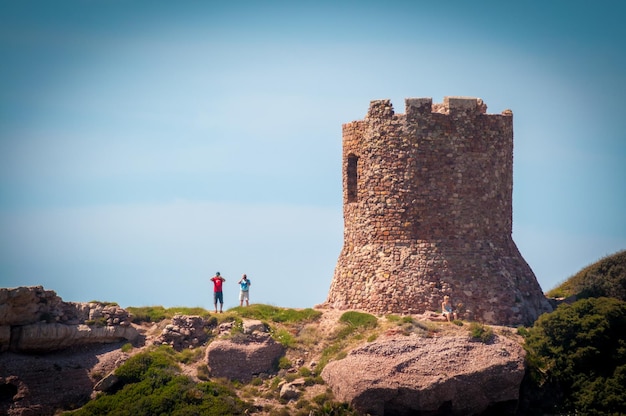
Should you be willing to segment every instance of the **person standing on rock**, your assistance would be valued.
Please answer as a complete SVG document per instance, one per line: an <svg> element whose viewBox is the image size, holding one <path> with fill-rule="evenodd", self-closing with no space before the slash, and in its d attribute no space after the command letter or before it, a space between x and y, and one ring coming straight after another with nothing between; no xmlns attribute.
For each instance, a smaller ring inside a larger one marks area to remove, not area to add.
<svg viewBox="0 0 626 416"><path fill-rule="evenodd" d="M222 313L223 311L223 295L222 284L226 279L221 276L220 272L216 272L215 276L210 279L213 282L214 286L213 298L214 300L215 313L218 313L217 307L217 303L220 302L220 308L219 312Z"/></svg>
<svg viewBox="0 0 626 416"><path fill-rule="evenodd" d="M240 302L240 306L243 306L243 303L245 299L246 305L247 306L249 306L249 288L251 285L251 283L246 274L243 274L241 279L240 279L238 283L240 286L240 293L239 298Z"/></svg>

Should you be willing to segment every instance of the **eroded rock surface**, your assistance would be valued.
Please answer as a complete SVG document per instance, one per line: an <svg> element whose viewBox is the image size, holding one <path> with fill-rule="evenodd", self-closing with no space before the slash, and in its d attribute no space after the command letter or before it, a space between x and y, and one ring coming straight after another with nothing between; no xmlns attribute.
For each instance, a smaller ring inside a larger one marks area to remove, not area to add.
<svg viewBox="0 0 626 416"><path fill-rule="evenodd" d="M155 346L165 344L170 345L178 351L187 348L193 348L201 346L208 340L210 328L215 325L210 320L199 316L176 315L172 318L172 322L165 327L160 335L154 342Z"/></svg>
<svg viewBox="0 0 626 416"><path fill-rule="evenodd" d="M499 414L513 413L518 399L520 386L524 373L524 352L522 347L516 342L501 336L496 337L490 344L473 341L466 337L448 337L426 338L413 336L376 341L351 351L346 358L328 363L320 375L332 389L338 400L347 402L360 411L374 415L392 414L397 415L477 415L488 409L499 409Z"/></svg>

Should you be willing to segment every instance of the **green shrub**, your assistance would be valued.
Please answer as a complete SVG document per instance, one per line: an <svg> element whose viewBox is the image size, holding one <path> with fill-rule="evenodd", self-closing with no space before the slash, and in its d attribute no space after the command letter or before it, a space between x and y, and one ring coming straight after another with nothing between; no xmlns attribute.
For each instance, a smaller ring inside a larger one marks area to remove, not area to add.
<svg viewBox="0 0 626 416"><path fill-rule="evenodd" d="M104 317L99 317L99 318L88 320L85 321L85 324L89 326L91 326L102 327L107 326L107 319Z"/></svg>
<svg viewBox="0 0 626 416"><path fill-rule="evenodd" d="M472 322L469 327L470 335L472 339L478 340L484 343L488 343L492 341L495 335L492 328L488 326L476 322Z"/></svg>
<svg viewBox="0 0 626 416"><path fill-rule="evenodd" d="M528 396L534 399L530 407L538 407L546 412L563 414L570 413L593 415L613 415L626 413L626 364L626 302L611 298L591 298L578 301L570 305L564 304L558 307L553 313L541 315L532 328L528 329L525 345L529 370L524 386Z"/></svg>
<svg viewBox="0 0 626 416"><path fill-rule="evenodd" d="M230 311L237 313L240 317L280 323L289 323L314 321L320 318L322 314L320 312L310 308L302 309L303 310L297 309L281 308L269 305L259 304L255 304L245 307L236 307L231 309Z"/></svg>
<svg viewBox="0 0 626 416"><path fill-rule="evenodd" d="M195 348L193 349L185 349L177 353L176 353L175 357L176 361L184 364L188 364L197 361L202 358L203 354L203 350L200 348Z"/></svg>
<svg viewBox="0 0 626 416"><path fill-rule="evenodd" d="M130 352L133 348L133 345L130 343L126 343L122 345L120 349L121 349L121 351L126 353Z"/></svg>
<svg viewBox="0 0 626 416"><path fill-rule="evenodd" d="M122 416L129 415L145 416L152 415L192 415L196 414L209 415L243 414L249 406L238 398L233 390L220 384L209 382L195 383L191 378L181 375L174 358L175 353L170 347L160 347L149 351L140 353L128 359L115 373L120 379L122 387L113 394L103 394L88 403L82 408L70 414L80 416L87 415L91 416L100 415Z"/></svg>
<svg viewBox="0 0 626 416"><path fill-rule="evenodd" d="M296 343L296 339L288 330L283 328L279 328L279 329L271 331L272 338L284 346L288 348L294 347Z"/></svg>
<svg viewBox="0 0 626 416"><path fill-rule="evenodd" d="M281 356L278 361L278 368L281 369L288 369L292 367L292 364L290 360L285 356Z"/></svg>
<svg viewBox="0 0 626 416"><path fill-rule="evenodd" d="M374 316L370 314L354 311L348 311L343 313L339 320L339 322L345 323L353 327L358 328L375 328L378 323L378 319Z"/></svg>
<svg viewBox="0 0 626 416"><path fill-rule="evenodd" d="M129 307L125 309L131 314L131 321L135 323L150 322L159 322L167 318L166 311L164 307L160 306L148 306L144 307Z"/></svg>
<svg viewBox="0 0 626 416"><path fill-rule="evenodd" d="M401 317L397 315L391 314L386 316L387 321L392 322L396 322L400 321Z"/></svg>

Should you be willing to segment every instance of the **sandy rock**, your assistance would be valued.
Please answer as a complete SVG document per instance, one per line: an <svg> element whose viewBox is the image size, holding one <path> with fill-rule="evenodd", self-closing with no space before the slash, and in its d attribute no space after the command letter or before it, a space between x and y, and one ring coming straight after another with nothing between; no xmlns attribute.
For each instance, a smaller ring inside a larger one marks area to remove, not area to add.
<svg viewBox="0 0 626 416"><path fill-rule="evenodd" d="M413 336L373 342L351 351L345 359L328 363L320 375L333 391L337 400L348 402L359 411L373 415L392 414L396 415L431 414L469 415L478 414L491 406L500 406L504 415L518 401L520 385L524 374L524 350L518 343L503 337L498 337L490 344L472 341L466 337L424 338Z"/></svg>

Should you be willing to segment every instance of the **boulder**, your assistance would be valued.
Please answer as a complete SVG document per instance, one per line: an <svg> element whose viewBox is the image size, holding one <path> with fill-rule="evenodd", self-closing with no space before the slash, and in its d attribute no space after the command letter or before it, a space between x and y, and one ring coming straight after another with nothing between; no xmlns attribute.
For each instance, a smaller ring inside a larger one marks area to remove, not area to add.
<svg viewBox="0 0 626 416"><path fill-rule="evenodd" d="M284 353L284 347L275 341L266 333L255 333L247 336L228 339L222 339L214 341L207 347L206 360L211 377L222 377L247 382L262 373L271 373L275 371L278 360Z"/></svg>
<svg viewBox="0 0 626 416"><path fill-rule="evenodd" d="M337 400L347 402L360 412L376 415L392 414L397 415L477 415L488 409L498 409L499 414L514 413L524 372L524 350L517 342L497 335L491 343L485 343L474 341L467 337L448 337L426 338L411 336L407 337L395 337L373 342L353 350L344 359L328 363L320 375L332 390Z"/></svg>
<svg viewBox="0 0 626 416"><path fill-rule="evenodd" d="M99 391L108 392L113 390L118 385L120 380L118 376L113 372L111 372L100 380L94 387L94 391Z"/></svg>
<svg viewBox="0 0 626 416"><path fill-rule="evenodd" d="M255 332L267 332L267 328L265 324L261 321L260 320L244 319L242 323L242 329L244 334L251 334Z"/></svg>

